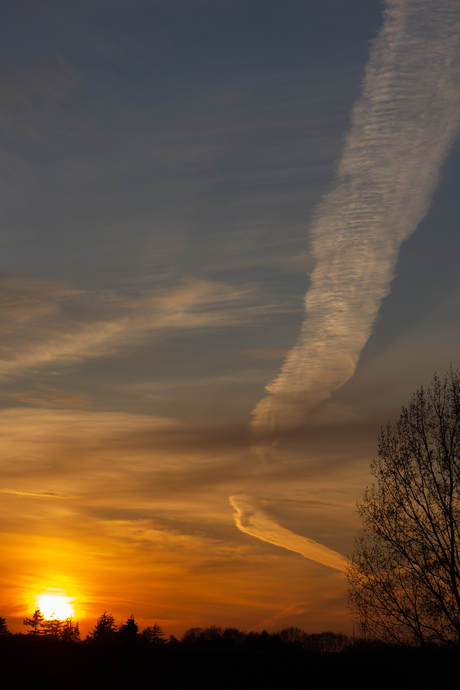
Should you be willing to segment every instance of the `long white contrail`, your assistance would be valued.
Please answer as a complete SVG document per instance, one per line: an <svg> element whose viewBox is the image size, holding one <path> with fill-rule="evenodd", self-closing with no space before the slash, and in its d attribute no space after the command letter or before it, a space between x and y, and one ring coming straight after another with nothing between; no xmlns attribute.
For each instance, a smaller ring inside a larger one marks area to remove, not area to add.
<svg viewBox="0 0 460 690"><path fill-rule="evenodd" d="M268 396L259 402L253 413L253 429L263 433L298 425L319 402L327 398L354 375L361 352L368 339L382 300L388 294L401 243L412 234L428 210L444 159L457 134L460 120L460 2L456 0L386 0L383 26L372 44L360 98L353 107L351 129L347 137L335 185L319 204L311 231L311 250L316 263L305 300L306 316L297 344L289 353L278 377L266 387Z"/></svg>
<svg viewBox="0 0 460 690"><path fill-rule="evenodd" d="M250 496L240 494L228 498L236 512L234 516L236 526L241 531L269 543L300 554L307 558L341 571L345 570L347 561L344 556L310 539L294 533L281 526L258 507Z"/></svg>

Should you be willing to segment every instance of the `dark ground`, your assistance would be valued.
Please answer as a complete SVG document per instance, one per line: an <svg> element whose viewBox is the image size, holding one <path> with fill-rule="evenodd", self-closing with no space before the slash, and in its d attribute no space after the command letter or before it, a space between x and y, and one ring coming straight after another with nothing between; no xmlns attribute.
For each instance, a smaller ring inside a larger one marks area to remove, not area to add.
<svg viewBox="0 0 460 690"><path fill-rule="evenodd" d="M166 688L252 688L258 689L273 688L304 688L309 690L335 688L373 688L428 686L439 687L457 678L460 665L460 654L451 652L438 653L415 651L397 651L337 653L317 652L274 653L231 651L206 651L115 645L66 644L43 640L17 640L13 638L0 644L0 686L1 690L67 689Z"/></svg>

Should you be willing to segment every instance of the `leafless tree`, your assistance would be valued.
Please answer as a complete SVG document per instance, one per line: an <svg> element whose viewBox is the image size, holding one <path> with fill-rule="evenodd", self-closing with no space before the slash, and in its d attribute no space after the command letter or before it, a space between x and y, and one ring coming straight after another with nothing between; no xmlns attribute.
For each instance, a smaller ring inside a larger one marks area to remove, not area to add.
<svg viewBox="0 0 460 690"><path fill-rule="evenodd" d="M371 637L395 643L460 645L460 375L451 368L444 380L434 377L431 386L416 393L407 408L403 408L398 422L380 431L378 455L370 467L376 483L366 490L358 509L362 522L362 533L356 540L354 553L348 567L349 606L359 620L363 631Z"/></svg>

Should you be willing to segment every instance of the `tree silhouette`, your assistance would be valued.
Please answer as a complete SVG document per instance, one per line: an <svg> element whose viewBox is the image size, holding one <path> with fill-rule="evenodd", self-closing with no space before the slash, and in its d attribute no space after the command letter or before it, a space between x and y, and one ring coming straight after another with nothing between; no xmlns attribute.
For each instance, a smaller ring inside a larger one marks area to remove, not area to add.
<svg viewBox="0 0 460 690"><path fill-rule="evenodd" d="M49 637L57 640L61 638L62 626L62 621L59 619L45 619L41 625L41 634L47 637Z"/></svg>
<svg viewBox="0 0 460 690"><path fill-rule="evenodd" d="M23 624L29 627L28 634L36 636L41 636L65 642L79 642L80 638L79 623L73 623L71 618L63 620L57 619L45 619L39 608L37 608L32 617L23 619Z"/></svg>
<svg viewBox="0 0 460 690"><path fill-rule="evenodd" d="M44 617L39 608L36 608L32 617L33 618L23 618L23 625L29 627L28 634L38 636L42 633L42 627L44 623Z"/></svg>
<svg viewBox="0 0 460 690"><path fill-rule="evenodd" d="M370 465L377 484L366 490L363 501L357 507L363 523L362 533L356 540L354 553L348 568L350 608L359 619L362 630L369 636L391 642L420 644L460 644L460 376L451 369L443 381L435 376L431 386L416 393L407 408L403 407L399 420L394 426L389 425L380 433L377 459Z"/></svg>
<svg viewBox="0 0 460 690"><path fill-rule="evenodd" d="M223 632L222 636L225 642L226 647L233 649L238 648L243 642L246 636L244 632L236 628L226 627Z"/></svg>
<svg viewBox="0 0 460 690"><path fill-rule="evenodd" d="M101 643L107 643L115 641L118 635L119 629L115 622L114 616L106 611L97 619L95 627L88 635L86 640Z"/></svg>
<svg viewBox="0 0 460 690"><path fill-rule="evenodd" d="M7 624L5 618L1 617L0 618L0 639L3 639L10 636L11 634L8 629Z"/></svg>
<svg viewBox="0 0 460 690"><path fill-rule="evenodd" d="M64 642L73 643L80 642L80 638L79 623L73 623L72 619L67 619L62 621L59 639Z"/></svg>
<svg viewBox="0 0 460 690"><path fill-rule="evenodd" d="M141 634L143 642L150 644L165 644L164 633L162 627L156 623L152 626L150 626L143 630Z"/></svg>
<svg viewBox="0 0 460 690"><path fill-rule="evenodd" d="M283 643L301 645L303 644L305 637L305 633L297 627L293 626L291 627L285 628L279 631L278 633L282 639Z"/></svg>
<svg viewBox="0 0 460 690"><path fill-rule="evenodd" d="M122 639L125 644L135 644L137 641L138 627L136 623L133 614L127 619L126 624L122 625Z"/></svg>

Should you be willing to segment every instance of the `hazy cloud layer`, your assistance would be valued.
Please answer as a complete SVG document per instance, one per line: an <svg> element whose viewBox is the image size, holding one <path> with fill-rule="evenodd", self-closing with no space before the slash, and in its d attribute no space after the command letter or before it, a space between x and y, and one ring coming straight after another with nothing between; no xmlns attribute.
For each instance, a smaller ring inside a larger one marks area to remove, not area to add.
<svg viewBox="0 0 460 690"><path fill-rule="evenodd" d="M236 513L234 517L237 528L241 531L264 541L300 554L306 558L313 560L332 568L344 571L347 560L340 554L310 539L296 534L282 527L262 511L248 495L237 495L229 498L230 502Z"/></svg>
<svg viewBox="0 0 460 690"><path fill-rule="evenodd" d="M443 161L457 133L460 119L460 6L451 0L430 1L387 0L383 27L373 43L360 97L353 109L351 130L347 137L334 188L324 197L318 208L311 232L311 250L317 263L311 275L311 286L305 298L306 316L298 342L288 355L280 374L266 389L268 394L254 409L254 429L263 432L298 424L309 411L352 377L362 350L368 339L382 300L388 294L401 243L412 234L427 212Z"/></svg>
<svg viewBox="0 0 460 690"><path fill-rule="evenodd" d="M255 319L282 309L282 305L262 304L260 295L250 286L232 286L205 280L191 280L169 288L147 288L129 296L117 294L111 291L77 291L63 284L49 281L24 281L14 278L3 277L0 287L0 309L4 318L1 328L2 342L0 349L0 375L16 375L28 370L71 363L102 356L112 356L121 348L163 335L185 331L229 328L249 323Z"/></svg>

